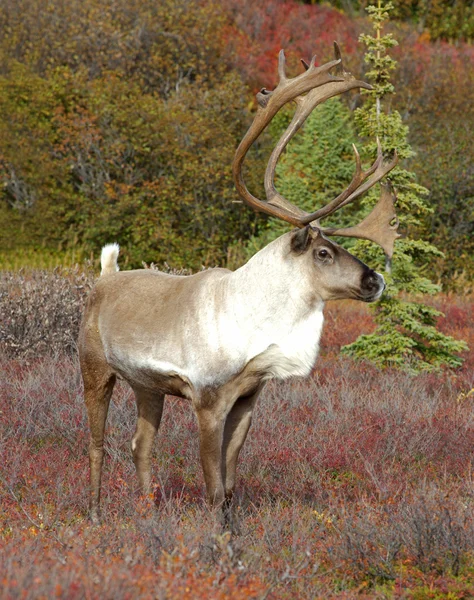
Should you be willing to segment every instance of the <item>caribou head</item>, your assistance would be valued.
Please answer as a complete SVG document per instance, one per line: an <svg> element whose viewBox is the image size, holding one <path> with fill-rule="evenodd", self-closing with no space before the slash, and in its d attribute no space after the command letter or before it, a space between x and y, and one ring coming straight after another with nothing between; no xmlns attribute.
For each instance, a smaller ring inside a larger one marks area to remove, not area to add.
<svg viewBox="0 0 474 600"><path fill-rule="evenodd" d="M368 267L343 248L330 240L317 228L308 225L302 229L296 230L292 235L290 244L292 253L301 257L306 263L306 270L309 280L313 277L314 293L324 302L329 300L350 299L372 302L380 298L385 287L384 277Z"/></svg>

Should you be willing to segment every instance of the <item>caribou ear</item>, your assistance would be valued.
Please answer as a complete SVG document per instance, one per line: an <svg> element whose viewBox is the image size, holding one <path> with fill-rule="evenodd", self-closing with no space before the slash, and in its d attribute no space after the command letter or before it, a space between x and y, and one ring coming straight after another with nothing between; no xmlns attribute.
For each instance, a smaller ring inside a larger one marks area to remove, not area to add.
<svg viewBox="0 0 474 600"><path fill-rule="evenodd" d="M294 254L300 255L304 253L308 248L312 239L317 237L320 235L320 231L318 228L314 228L308 225L303 228L296 230L292 237L291 242L291 249Z"/></svg>

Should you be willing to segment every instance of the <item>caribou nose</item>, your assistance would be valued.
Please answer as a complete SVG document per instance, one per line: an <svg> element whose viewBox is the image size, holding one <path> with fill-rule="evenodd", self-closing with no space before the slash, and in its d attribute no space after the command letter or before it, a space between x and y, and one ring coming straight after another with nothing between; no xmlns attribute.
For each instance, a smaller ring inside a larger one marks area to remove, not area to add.
<svg viewBox="0 0 474 600"><path fill-rule="evenodd" d="M384 279L382 275L370 269L363 277L361 286L363 295L365 300L370 302L378 299L381 295L386 286Z"/></svg>

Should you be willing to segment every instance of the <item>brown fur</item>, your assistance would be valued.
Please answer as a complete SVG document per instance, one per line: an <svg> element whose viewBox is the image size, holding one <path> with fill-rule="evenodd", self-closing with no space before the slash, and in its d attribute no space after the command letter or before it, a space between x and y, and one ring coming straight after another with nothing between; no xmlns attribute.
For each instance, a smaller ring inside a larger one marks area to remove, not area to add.
<svg viewBox="0 0 474 600"><path fill-rule="evenodd" d="M109 264L105 275L99 279L88 300L81 327L78 345L91 433L90 454L90 497L91 515L94 521L98 521L105 422L110 399L117 374L128 381L135 394L138 412L137 426L132 442L133 458L142 491L149 492L151 481L150 458L154 436L160 424L165 394L170 394L190 399L196 414L199 430L201 459L209 504L214 507L223 507L224 519L231 519L229 504L234 493L237 459L250 427L253 408L266 380L278 375L278 361L282 359L278 345L271 345L241 366L236 365L225 379L219 379L222 369L228 367L223 356L221 364L215 364L216 378L211 384L197 386L181 372L170 370L165 373L154 365L134 364L133 359L136 352L145 346L147 355L153 352L155 337L169 339L185 353L189 344L199 351L202 340L193 331L206 332L210 322L200 323L203 304L212 311L206 318L219 319L219 307L225 307L230 289L222 285L232 273L224 269L209 270L189 277L173 276L150 270L119 272ZM322 301L340 298L372 299L373 291L365 290L367 278L378 276L346 251L327 239L316 229L308 227L290 235L285 243L276 246L295 271L296 282L301 285L300 278L308 279L303 304L305 312L317 310ZM259 286L263 285L265 275L255 277ZM127 360L122 360L119 354L125 347ZM251 269L267 268L264 260L262 268L257 262ZM150 326L157 336L148 334Z"/></svg>

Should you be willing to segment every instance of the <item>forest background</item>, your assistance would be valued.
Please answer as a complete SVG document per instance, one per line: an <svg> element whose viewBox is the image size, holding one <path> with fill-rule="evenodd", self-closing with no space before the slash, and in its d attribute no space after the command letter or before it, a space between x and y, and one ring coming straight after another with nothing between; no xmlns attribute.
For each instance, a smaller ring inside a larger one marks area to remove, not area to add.
<svg viewBox="0 0 474 600"><path fill-rule="evenodd" d="M299 60L316 54L321 63L331 58L333 39L340 43L348 69L364 79L363 46L357 39L370 28L363 0L310 4L293 1L264 0L256 5L248 0L134 0L48 0L4 0L0 14L0 268L65 264L97 256L102 244L116 240L121 245L123 266L140 266L143 261L193 269L217 265L238 266L248 255L248 240L265 228L267 220L238 203L231 176L231 163L236 146L250 124L255 108L254 93L263 86L271 89L276 83L276 55L281 47L287 52L290 73L297 74ZM411 144L416 153L406 164L431 192L428 201L434 212L423 217L421 229L402 232L432 242L446 254L430 263L428 276L449 288L464 287L474 276L474 151L471 141L474 119L473 33L474 24L472 3L452 1L396 0L389 29L400 44L391 51L398 64L393 80L396 92L390 101L409 127ZM250 158L247 177L253 190L260 190L264 165L274 141L271 131L262 138ZM363 101L357 93L342 100L351 113ZM339 142L340 126L328 131L328 146ZM329 160L320 172L341 167Z"/></svg>
<svg viewBox="0 0 474 600"><path fill-rule="evenodd" d="M236 267L275 233L274 222L238 203L231 176L232 155L255 114L255 91L277 85L276 56L285 47L290 76L300 72L299 60L316 54L320 63L332 58L332 41L339 40L347 68L363 80L369 73L359 35L372 33L365 1L349 0L322 4L269 0L3 0L0 7L0 335L0 598L154 598L186 599L403 598L473 598L474 573L474 484L472 470L474 439L474 352L464 352L459 368L410 373L341 357L341 349L375 328L366 304L351 302L328 305L318 367L309 380L269 385L261 398L239 468L238 513L242 534L232 539L219 531L203 500L203 480L199 464L197 425L188 401L169 397L153 454L154 496L139 499L130 448L136 410L132 392L123 382L117 385L106 431L106 465L102 490L103 524L95 528L88 520L88 431L75 344L83 305L96 278L100 245L113 241L121 243L121 267L141 266L143 261L195 270L216 264ZM413 210L400 226L408 241L427 240L445 253L416 266L417 276L441 282L448 293L431 297L429 306L443 313L435 321L441 332L474 347L473 296L473 201L473 5L459 0L396 0L384 33L392 33L400 44L389 51L398 63L392 79L397 93L383 97L383 109L402 116L415 154L399 162L430 190L426 200L432 212ZM309 173L319 202L343 189L353 173L352 141L363 151L374 139L357 139L354 114L365 98L353 92L319 107L285 154L278 176L279 189L302 192ZM266 159L288 114L282 112L252 151L245 175L251 189L260 193ZM396 299L406 306L412 301L414 285ZM307 149L301 169L293 168L299 151ZM365 205L341 215L348 224ZM68 266L92 258L93 268ZM307 141L315 131L318 143Z"/></svg>

